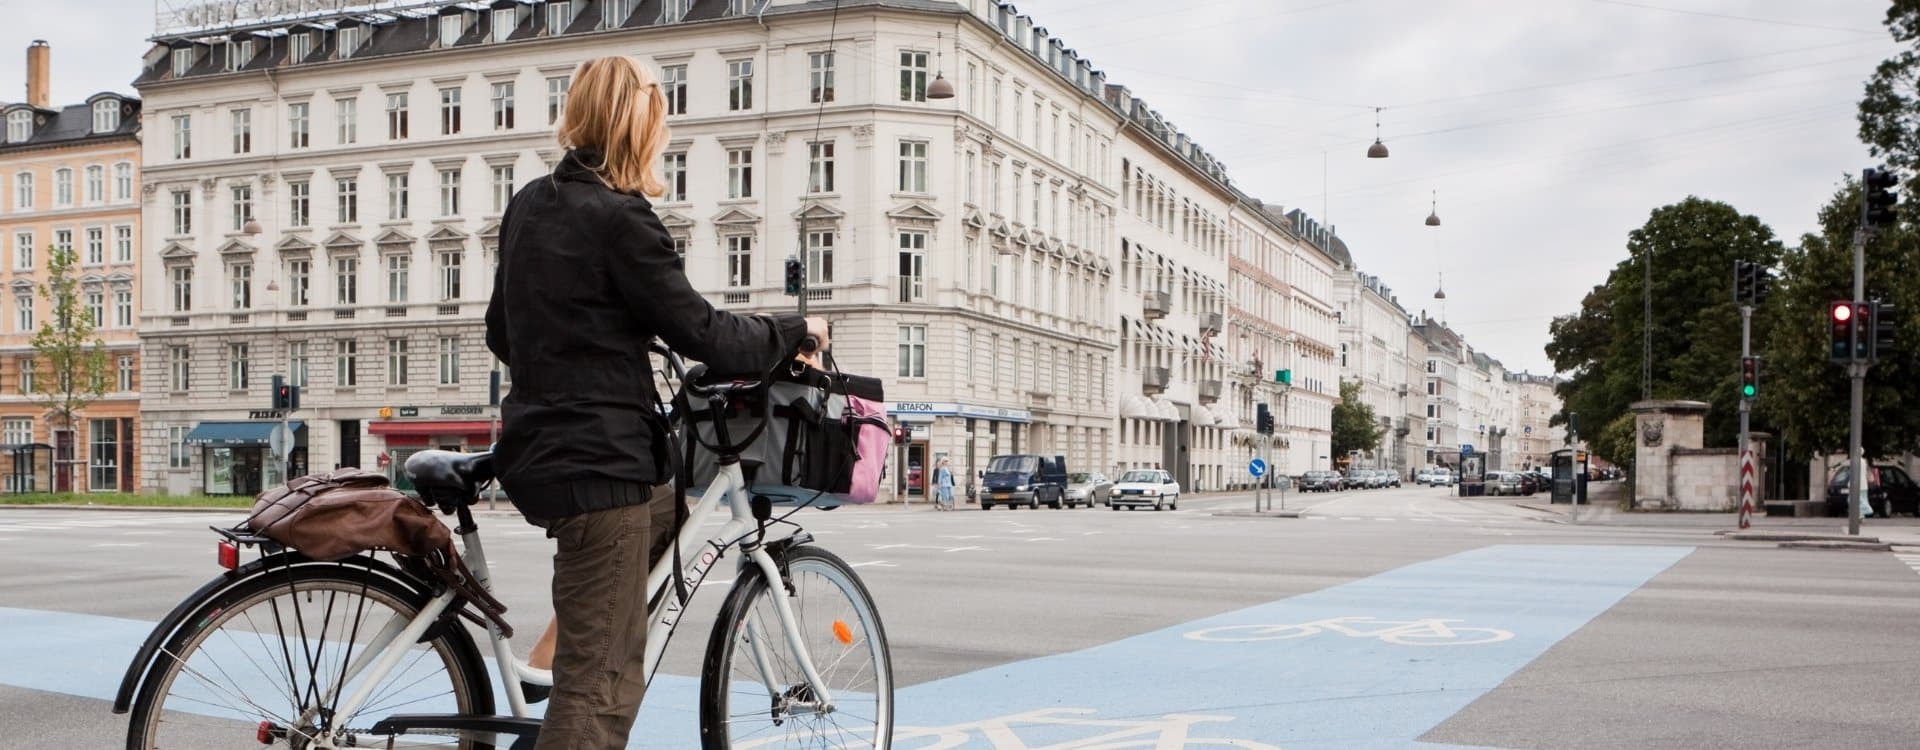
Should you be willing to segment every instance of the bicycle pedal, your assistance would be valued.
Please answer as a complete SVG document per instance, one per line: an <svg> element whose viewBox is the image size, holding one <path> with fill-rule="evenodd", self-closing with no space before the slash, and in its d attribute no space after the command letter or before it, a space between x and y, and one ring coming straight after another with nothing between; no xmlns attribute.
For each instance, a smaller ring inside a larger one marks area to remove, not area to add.
<svg viewBox="0 0 1920 750"><path fill-rule="evenodd" d="M552 691L552 686L537 685L522 681L521 685L523 696L528 704L538 703L547 700Z"/></svg>

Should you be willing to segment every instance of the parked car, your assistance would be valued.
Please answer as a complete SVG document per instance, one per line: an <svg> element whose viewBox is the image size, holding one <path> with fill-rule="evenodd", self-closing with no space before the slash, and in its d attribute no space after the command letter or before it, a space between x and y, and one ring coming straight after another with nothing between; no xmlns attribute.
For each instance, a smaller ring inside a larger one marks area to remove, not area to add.
<svg viewBox="0 0 1920 750"><path fill-rule="evenodd" d="M1450 470L1442 467L1436 467L1431 470L1427 484L1434 487L1451 486L1456 482L1455 477Z"/></svg>
<svg viewBox="0 0 1920 750"><path fill-rule="evenodd" d="M1114 485L1108 497L1108 505L1115 510L1125 507L1135 507L1148 506L1157 511L1163 508L1176 509L1180 487L1167 471L1154 469L1141 469L1125 472Z"/></svg>
<svg viewBox="0 0 1920 750"><path fill-rule="evenodd" d="M1064 456L1046 457L1030 454L996 455L988 463L983 480L984 489L979 499L982 510L989 510L996 505L1036 508L1043 503L1054 509L1062 508L1067 482L1067 474Z"/></svg>
<svg viewBox="0 0 1920 750"><path fill-rule="evenodd" d="M1079 505L1090 507L1099 504L1105 504L1115 483L1099 472L1077 472L1068 475L1065 497L1065 502L1068 507Z"/></svg>
<svg viewBox="0 0 1920 750"><path fill-rule="evenodd" d="M1333 471L1317 470L1305 472L1298 483L1299 490L1303 492L1323 492L1338 491L1342 489L1342 477Z"/></svg>
<svg viewBox="0 0 1920 750"><path fill-rule="evenodd" d="M1423 469L1416 472L1414 480L1417 485L1423 485L1430 486L1435 483L1435 472L1431 469Z"/></svg>
<svg viewBox="0 0 1920 750"><path fill-rule="evenodd" d="M1890 512L1920 515L1920 486L1901 468L1888 465L1870 466L1867 478L1867 500L1874 516L1886 517ZM1828 482L1826 496L1828 515L1844 517L1848 511L1848 497L1851 466L1842 466L1837 469Z"/></svg>
<svg viewBox="0 0 1920 750"><path fill-rule="evenodd" d="M1484 478L1486 494L1500 496L1531 496L1536 490L1533 480L1521 472L1497 471L1485 473Z"/></svg>
<svg viewBox="0 0 1920 750"><path fill-rule="evenodd" d="M1380 473L1383 479L1383 486L1395 488L1401 487L1402 483L1399 471L1389 470L1381 470Z"/></svg>

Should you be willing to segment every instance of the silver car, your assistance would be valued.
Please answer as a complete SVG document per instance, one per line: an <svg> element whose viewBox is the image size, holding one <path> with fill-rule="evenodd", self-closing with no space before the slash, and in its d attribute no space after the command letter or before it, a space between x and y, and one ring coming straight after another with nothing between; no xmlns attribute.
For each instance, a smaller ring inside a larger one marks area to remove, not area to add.
<svg viewBox="0 0 1920 750"><path fill-rule="evenodd" d="M1113 488L1113 482L1099 472L1078 472L1069 474L1063 502L1069 509L1081 505L1088 507L1105 504Z"/></svg>

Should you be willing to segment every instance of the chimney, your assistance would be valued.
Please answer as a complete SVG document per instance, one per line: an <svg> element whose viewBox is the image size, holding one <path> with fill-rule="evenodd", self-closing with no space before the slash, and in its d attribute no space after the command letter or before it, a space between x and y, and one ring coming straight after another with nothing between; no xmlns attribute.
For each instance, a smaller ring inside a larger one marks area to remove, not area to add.
<svg viewBox="0 0 1920 750"><path fill-rule="evenodd" d="M27 52L27 92L26 101L30 106L41 109L50 108L49 78L50 74L50 47L45 40L33 40Z"/></svg>

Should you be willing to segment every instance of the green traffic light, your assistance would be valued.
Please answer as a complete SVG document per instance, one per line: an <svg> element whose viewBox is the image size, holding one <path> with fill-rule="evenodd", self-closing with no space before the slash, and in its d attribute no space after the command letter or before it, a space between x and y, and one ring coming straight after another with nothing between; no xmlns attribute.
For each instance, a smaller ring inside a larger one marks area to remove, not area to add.
<svg viewBox="0 0 1920 750"><path fill-rule="evenodd" d="M1743 396L1749 398L1754 397L1757 393L1757 388L1752 385L1743 385Z"/></svg>

